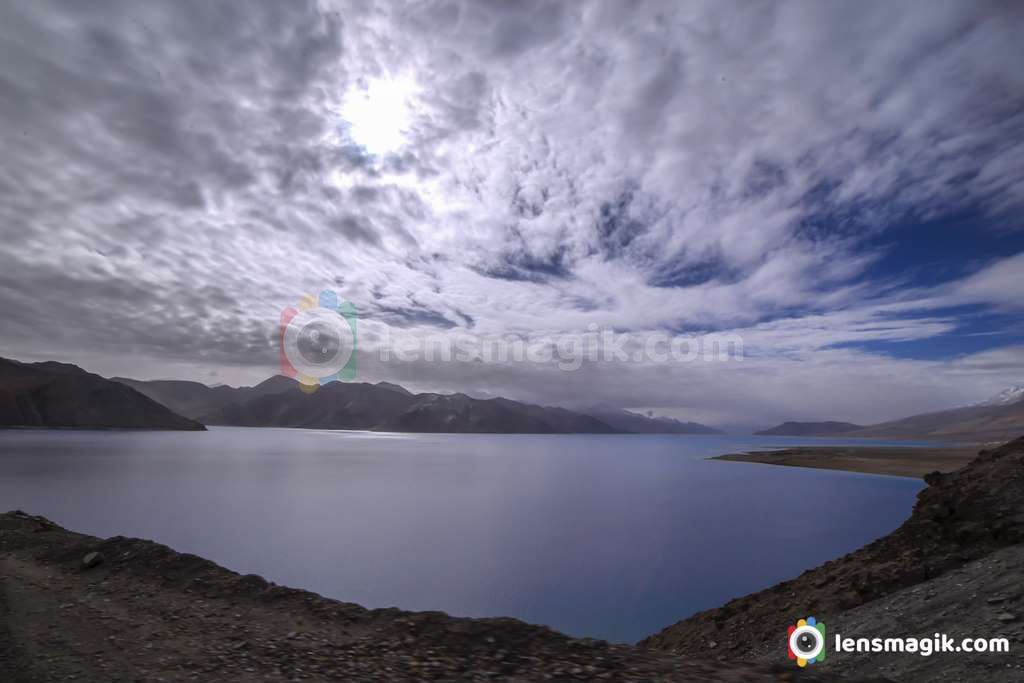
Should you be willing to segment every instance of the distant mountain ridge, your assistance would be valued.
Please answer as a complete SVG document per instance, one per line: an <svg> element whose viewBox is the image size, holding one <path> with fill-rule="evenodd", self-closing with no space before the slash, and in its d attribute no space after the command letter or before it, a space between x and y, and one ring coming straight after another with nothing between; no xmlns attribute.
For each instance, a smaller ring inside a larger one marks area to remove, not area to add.
<svg viewBox="0 0 1024 683"><path fill-rule="evenodd" d="M465 394L413 393L394 383L334 383L309 394L302 393L294 380L281 376L275 376L253 387L211 387L195 382L168 380L144 381L121 378L115 379L186 415L210 425L292 427L410 432L507 433L716 433L712 429L696 423L685 423L665 418L650 418L626 411L606 410L601 414L528 404L503 398L476 399Z"/></svg>
<svg viewBox="0 0 1024 683"><path fill-rule="evenodd" d="M88 372L74 365L55 362L25 363L0 357L0 427L78 428L83 429L159 429L200 431L206 429L203 425L176 413L135 389Z"/></svg>
<svg viewBox="0 0 1024 683"><path fill-rule="evenodd" d="M602 421L623 432L638 433L685 434L721 434L721 431L696 422L686 422L666 417L650 417L634 412L605 405L601 405L579 411Z"/></svg>
<svg viewBox="0 0 1024 683"><path fill-rule="evenodd" d="M772 428L754 432L757 435L806 436L828 436L863 429L863 426L852 423L835 421L813 422L802 422L788 421Z"/></svg>
<svg viewBox="0 0 1024 683"><path fill-rule="evenodd" d="M601 422L572 414L566 415L538 407L499 399L477 400L464 395L414 394L395 384L337 383L322 387L312 394L302 393L297 382L282 376L275 376L253 387L211 389L195 382L118 380L151 395L207 424L258 427L290 427L415 432L526 432L549 433L583 432L612 433L613 429Z"/></svg>

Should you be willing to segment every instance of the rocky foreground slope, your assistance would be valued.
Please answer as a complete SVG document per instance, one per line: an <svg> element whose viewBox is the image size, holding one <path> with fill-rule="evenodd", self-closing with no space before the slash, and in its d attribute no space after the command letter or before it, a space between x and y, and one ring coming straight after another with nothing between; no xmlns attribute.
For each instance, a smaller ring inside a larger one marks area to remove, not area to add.
<svg viewBox="0 0 1024 683"><path fill-rule="evenodd" d="M983 450L970 464L952 473L926 475L927 488L920 493L911 516L898 530L848 555L803 573L798 578L732 601L722 607L698 613L642 641L641 646L693 657L712 651L728 659L776 661L785 648L786 626L810 615L825 623L831 631L852 637L929 636L936 632L986 637L1007 636L1012 642L1010 655L966 656L873 655L869 657L828 656L816 669L850 672L884 672L899 680L1024 680L1024 441L1022 437L992 450Z"/></svg>
<svg viewBox="0 0 1024 683"><path fill-rule="evenodd" d="M119 537L104 540L69 532L44 519L17 512L0 514L0 681L16 683L37 683L60 680L108 681L424 681L749 681L755 683L793 679L793 669L686 657L571 637L512 619L455 619L439 612L411 613L395 609L371 610L271 584L256 576L241 576L198 557L180 553L148 541ZM810 672L797 678L805 682L838 680L825 674Z"/></svg>

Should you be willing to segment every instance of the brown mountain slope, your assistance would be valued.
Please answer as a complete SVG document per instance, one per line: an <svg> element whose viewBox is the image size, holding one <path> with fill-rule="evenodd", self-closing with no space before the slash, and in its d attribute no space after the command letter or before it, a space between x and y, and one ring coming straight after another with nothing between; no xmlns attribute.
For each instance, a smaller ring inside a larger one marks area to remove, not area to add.
<svg viewBox="0 0 1024 683"><path fill-rule="evenodd" d="M52 362L26 363L0 358L0 427L124 428L131 429L204 430L203 424L181 416L132 388L87 372L73 365Z"/></svg>
<svg viewBox="0 0 1024 683"><path fill-rule="evenodd" d="M929 439L981 444L1004 442L1024 432L1024 400L968 406L920 414L863 427L843 422L786 422L771 429L755 432L760 435L818 436L906 439Z"/></svg>
<svg viewBox="0 0 1024 683"><path fill-rule="evenodd" d="M923 438L982 443L1004 441L1024 432L1024 400L1008 404L970 406L917 415L887 422L844 433L843 436L882 438Z"/></svg>

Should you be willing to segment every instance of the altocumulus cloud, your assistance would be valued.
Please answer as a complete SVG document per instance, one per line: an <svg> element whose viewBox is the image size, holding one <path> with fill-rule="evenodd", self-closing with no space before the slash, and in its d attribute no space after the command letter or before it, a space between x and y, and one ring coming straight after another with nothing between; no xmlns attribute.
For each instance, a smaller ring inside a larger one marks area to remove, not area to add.
<svg viewBox="0 0 1024 683"><path fill-rule="evenodd" d="M513 2L97 2L0 2L0 237L0 331L7 356L75 360L101 373L254 382L275 371L278 312L303 294L331 286L360 309L370 348L379 332L573 335L596 325L635 333L736 332L747 342L742 364L586 363L574 372L525 363L361 363L363 377L405 382L416 388L499 394L548 403L603 400L711 422L816 417L868 421L982 398L1024 371L1021 305L1024 187L1024 9L1012 2L843 3Z"/></svg>

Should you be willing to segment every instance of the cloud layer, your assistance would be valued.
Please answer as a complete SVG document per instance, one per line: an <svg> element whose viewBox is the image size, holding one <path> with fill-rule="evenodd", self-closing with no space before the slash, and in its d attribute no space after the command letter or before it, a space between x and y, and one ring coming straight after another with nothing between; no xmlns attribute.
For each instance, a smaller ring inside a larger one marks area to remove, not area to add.
<svg viewBox="0 0 1024 683"><path fill-rule="evenodd" d="M0 255L0 335L8 355L73 359L99 372L255 382L275 370L278 312L329 286L357 305L367 337L362 375L440 389L563 403L600 400L708 421L754 423L793 418L872 420L983 398L1024 375L1020 288L1024 278L1020 214L1024 205L1024 10L1008 2L822 3L304 2L223 3L196 0L154 5L115 1L0 3L0 235L6 244ZM735 364L588 363L574 372L525 363L383 363L369 354L379 333L583 334L594 325L643 334L732 331L744 336L747 359ZM957 240L973 244L969 260Z"/></svg>

